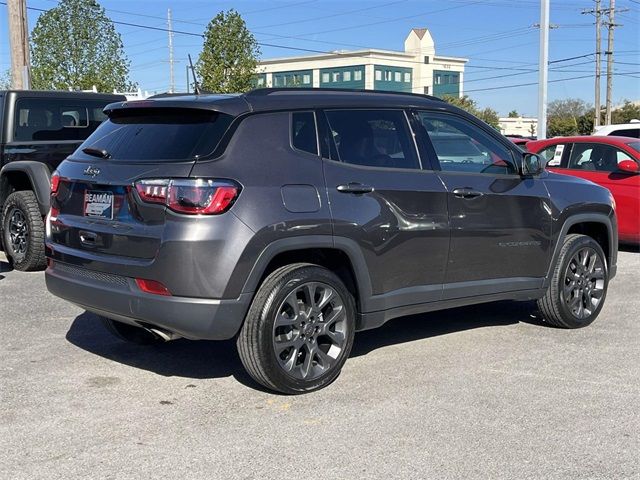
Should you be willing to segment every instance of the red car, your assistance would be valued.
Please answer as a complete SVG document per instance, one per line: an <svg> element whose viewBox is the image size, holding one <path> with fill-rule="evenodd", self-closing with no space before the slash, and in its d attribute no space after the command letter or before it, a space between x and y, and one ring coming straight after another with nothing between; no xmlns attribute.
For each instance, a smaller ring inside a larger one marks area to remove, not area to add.
<svg viewBox="0 0 640 480"><path fill-rule="evenodd" d="M573 137L562 137L528 142L525 147L531 152L540 154L547 159L547 168L552 171L584 178L607 188L611 191L616 202L620 242L640 244L640 140L628 137L602 136L577 136Z"/></svg>

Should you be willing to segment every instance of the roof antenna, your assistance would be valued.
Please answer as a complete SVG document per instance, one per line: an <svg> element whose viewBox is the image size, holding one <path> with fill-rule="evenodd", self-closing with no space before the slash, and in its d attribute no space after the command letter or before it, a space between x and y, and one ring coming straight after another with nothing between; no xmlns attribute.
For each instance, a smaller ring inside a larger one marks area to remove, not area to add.
<svg viewBox="0 0 640 480"><path fill-rule="evenodd" d="M199 85L194 67L192 61L190 54L188 54L188 58L194 82L194 91L196 95L198 95L202 93Z"/></svg>

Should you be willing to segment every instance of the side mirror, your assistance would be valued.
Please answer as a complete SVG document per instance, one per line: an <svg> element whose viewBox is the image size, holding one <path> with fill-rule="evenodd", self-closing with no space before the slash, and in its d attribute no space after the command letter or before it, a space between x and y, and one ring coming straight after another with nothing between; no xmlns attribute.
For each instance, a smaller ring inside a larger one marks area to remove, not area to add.
<svg viewBox="0 0 640 480"><path fill-rule="evenodd" d="M541 155L536 154L527 152L523 154L522 160L521 171L522 175L526 176L530 176L537 175L543 172L545 167L546 161Z"/></svg>
<svg viewBox="0 0 640 480"><path fill-rule="evenodd" d="M624 160L619 163L618 164L618 170L622 171L626 173L640 173L640 168L636 162L632 160Z"/></svg>

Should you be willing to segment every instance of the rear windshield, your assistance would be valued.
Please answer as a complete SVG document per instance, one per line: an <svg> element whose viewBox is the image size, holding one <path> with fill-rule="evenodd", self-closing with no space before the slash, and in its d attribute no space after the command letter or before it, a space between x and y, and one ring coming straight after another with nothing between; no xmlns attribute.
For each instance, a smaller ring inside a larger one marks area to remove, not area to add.
<svg viewBox="0 0 640 480"><path fill-rule="evenodd" d="M83 140L91 134L106 117L102 110L109 101L83 100L79 99L29 98L17 99L15 112L13 140L17 142Z"/></svg>
<svg viewBox="0 0 640 480"><path fill-rule="evenodd" d="M111 160L124 160L140 162L173 161L192 160L212 153L223 136L233 117L215 112L185 109L165 109L155 108L151 109L121 110L116 111L79 147L73 156L80 157L87 157L81 150L88 147L108 152Z"/></svg>
<svg viewBox="0 0 640 480"><path fill-rule="evenodd" d="M636 142L631 142L627 143L628 146L639 152L640 152L640 141L634 141Z"/></svg>

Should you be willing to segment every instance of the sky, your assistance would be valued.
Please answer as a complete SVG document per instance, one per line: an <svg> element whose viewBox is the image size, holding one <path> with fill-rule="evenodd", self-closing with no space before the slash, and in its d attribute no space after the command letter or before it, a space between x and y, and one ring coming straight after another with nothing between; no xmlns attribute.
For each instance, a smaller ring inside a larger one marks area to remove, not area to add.
<svg viewBox="0 0 640 480"><path fill-rule="evenodd" d="M466 57L470 60L466 67L464 91L482 107L492 107L502 116L514 109L523 115L536 116L539 42L540 1L536 0L245 0L238 1L145 0L98 0L113 21L165 29L167 10L172 9L174 31L202 34L206 25L219 11L233 8L240 12L261 46L261 58L294 56L308 53L297 49L328 51L370 48L402 50L404 39L412 28L428 28L433 36L437 55ZM548 100L578 97L592 104L594 99L595 39L594 17L581 12L594 7L594 0L551 0L549 58L550 62ZM613 100L618 105L623 99L640 100L640 0L617 0L615 23L622 24L615 29ZM169 85L168 44L167 32L117 23L131 67L130 78L150 93L166 91ZM203 47L199 36L174 33L176 89L186 89L187 53L195 60ZM10 68L7 17L7 7L0 1L0 73ZM28 8L49 9L58 4L57 0L27 0ZM29 29L34 27L41 12L29 10ZM606 50L606 29L603 30L602 50ZM603 77L602 101L606 82ZM603 57L603 73L607 64ZM604 7L610 0L602 0Z"/></svg>

